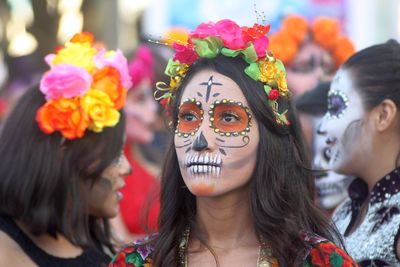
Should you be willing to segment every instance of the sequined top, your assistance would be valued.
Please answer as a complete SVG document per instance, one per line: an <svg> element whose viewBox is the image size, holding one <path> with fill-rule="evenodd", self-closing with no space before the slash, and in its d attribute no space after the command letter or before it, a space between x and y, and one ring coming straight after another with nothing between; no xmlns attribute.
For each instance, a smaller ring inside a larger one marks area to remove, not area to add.
<svg viewBox="0 0 400 267"><path fill-rule="evenodd" d="M346 252L338 247L333 243L325 239L313 234L302 234L303 240L308 244L304 258L303 267L354 267L358 266L348 255ZM153 255L154 247L152 243L147 240L134 243L127 246L114 256L108 267L153 267ZM278 265L273 258L269 264L264 263L258 266L264 266L277 267ZM153 236L152 239L157 237Z"/></svg>
<svg viewBox="0 0 400 267"><path fill-rule="evenodd" d="M360 266L400 266L400 261L396 254L396 246L398 238L400 223L400 167L389 173L376 183L371 192L370 198L368 198L369 193L367 184L358 177L349 185L349 196L339 207L333 215L333 220L341 233L344 235L344 240L345 246L350 256L359 263ZM361 211L361 207L365 201L368 201L368 210L362 223L354 230L352 229Z"/></svg>

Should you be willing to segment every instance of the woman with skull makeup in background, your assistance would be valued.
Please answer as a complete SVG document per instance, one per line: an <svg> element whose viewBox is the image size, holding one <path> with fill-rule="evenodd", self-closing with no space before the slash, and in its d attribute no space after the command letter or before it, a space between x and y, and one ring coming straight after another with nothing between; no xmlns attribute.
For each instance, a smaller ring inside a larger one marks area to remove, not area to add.
<svg viewBox="0 0 400 267"><path fill-rule="evenodd" d="M287 78L288 86L294 95L299 95L316 87L319 83L331 80L334 74L341 64L356 51L350 39L343 35L341 25L337 19L326 17L316 17L310 22L305 18L299 15L287 15L282 21L280 29L271 35L270 46L270 50L279 58L280 58L287 68ZM314 131L313 119L305 113L299 112L299 117L307 144L312 147Z"/></svg>
<svg viewBox="0 0 400 267"><path fill-rule="evenodd" d="M349 198L338 208L333 217L337 226L344 236L345 245L350 255L362 266L400 266L400 244L399 240L400 218L400 172L399 167L400 145L400 46L397 41L391 40L386 43L373 46L360 51L347 60L334 77L328 96L328 110L319 129L319 134L323 135L331 151L329 165L332 170L338 173L358 177L349 185Z"/></svg>
<svg viewBox="0 0 400 267"><path fill-rule="evenodd" d="M108 219L117 216L122 195L120 191L124 184L124 177L130 173L130 166L123 153L125 129L125 116L122 110L124 103L126 92L130 87L127 62L121 51L107 51L94 44L94 38L89 32L76 35L54 54L47 55L46 60L51 69L42 76L40 84L24 93L7 118L0 139L0 266L49 267L78 266L106 266L114 250L114 246Z"/></svg>
<svg viewBox="0 0 400 267"><path fill-rule="evenodd" d="M268 41L266 34L270 27L256 24L252 27L241 27L227 18L216 23L202 23L192 32L188 43L174 43L176 55L169 62L165 73L171 77L170 84L159 83L160 99L170 109L175 135L167 156L161 179L161 203L158 233L127 247L114 257L110 266L298 266L355 266L351 258L331 241L338 239L330 223L313 203L313 179L308 159L305 155L300 128L290 105L290 94L287 88L283 64L267 52Z"/></svg>
<svg viewBox="0 0 400 267"><path fill-rule="evenodd" d="M329 170L329 161L331 157L330 149L325 142L325 138L322 136L317 134L317 129L319 126L323 117L327 111L327 104L328 92L330 88L330 82L323 82L310 91L308 91L294 99L295 106L298 112L311 116L313 128L312 146L313 162L313 169L315 170L316 198L318 205L326 211L330 217L335 208L348 196L347 192L347 188L352 179L352 177L339 174Z"/></svg>

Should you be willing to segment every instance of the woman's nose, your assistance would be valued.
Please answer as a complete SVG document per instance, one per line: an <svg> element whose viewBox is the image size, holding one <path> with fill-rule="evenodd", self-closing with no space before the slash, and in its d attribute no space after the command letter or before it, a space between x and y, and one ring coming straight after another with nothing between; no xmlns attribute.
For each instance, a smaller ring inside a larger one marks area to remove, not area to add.
<svg viewBox="0 0 400 267"><path fill-rule="evenodd" d="M319 135L326 135L327 133L326 128L325 130L325 125L324 120L325 122L325 115L324 117L318 124L316 128L316 133Z"/></svg>
<svg viewBox="0 0 400 267"><path fill-rule="evenodd" d="M208 148L208 143L203 133L203 131L201 131L199 135L196 138L193 143L193 148L195 151L199 151L199 152Z"/></svg>

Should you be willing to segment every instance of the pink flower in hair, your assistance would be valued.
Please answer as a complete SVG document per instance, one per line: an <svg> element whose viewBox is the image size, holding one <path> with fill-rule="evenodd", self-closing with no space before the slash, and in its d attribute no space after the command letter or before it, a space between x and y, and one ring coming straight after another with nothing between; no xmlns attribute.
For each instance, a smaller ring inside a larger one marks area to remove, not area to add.
<svg viewBox="0 0 400 267"><path fill-rule="evenodd" d="M149 47L142 45L137 48L135 55L129 63L128 68L132 83L134 89L144 81L148 80L150 83L154 83L153 72L153 58L151 50Z"/></svg>
<svg viewBox="0 0 400 267"><path fill-rule="evenodd" d="M247 47L247 45L242 34L242 30L241 27L234 22L228 19L218 21L215 25L215 28L219 37L221 38L224 44L224 46L230 49L235 50L242 49Z"/></svg>
<svg viewBox="0 0 400 267"><path fill-rule="evenodd" d="M173 59L174 61L178 61L182 64L189 64L189 65L196 61L198 58L198 56L193 47L194 46L189 44L187 45L182 45L175 42L173 45L174 50L175 48L176 53Z"/></svg>
<svg viewBox="0 0 400 267"><path fill-rule="evenodd" d="M201 39L205 38L209 36L216 36L217 34L217 32L215 28L215 24L211 22L207 22L209 23L202 23L196 27L196 29L190 33L190 37L192 38Z"/></svg>
<svg viewBox="0 0 400 267"><path fill-rule="evenodd" d="M128 90L132 87L131 77L130 77L128 69L128 64L126 59L120 49L115 50L117 51L110 51L106 52L105 50L101 51L96 55L95 60L96 68L101 69L107 66L113 67L119 71L121 79L121 82L124 88Z"/></svg>
<svg viewBox="0 0 400 267"><path fill-rule="evenodd" d="M71 65L63 64L53 66L51 70L45 73L41 80L40 85L40 89L45 96L47 100L56 99L61 97L68 98L72 98L76 96L81 96L85 94L89 89L92 82L92 76L83 68Z"/></svg>
<svg viewBox="0 0 400 267"><path fill-rule="evenodd" d="M258 58L259 59L264 58L266 55L266 51L268 47L269 43L269 39L265 36L262 37L253 41L253 44L257 54Z"/></svg>

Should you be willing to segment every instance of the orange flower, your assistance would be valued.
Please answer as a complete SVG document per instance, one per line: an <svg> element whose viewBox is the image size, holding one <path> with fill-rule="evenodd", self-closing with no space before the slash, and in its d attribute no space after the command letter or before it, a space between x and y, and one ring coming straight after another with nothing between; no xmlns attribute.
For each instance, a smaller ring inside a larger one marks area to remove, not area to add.
<svg viewBox="0 0 400 267"><path fill-rule="evenodd" d="M93 75L93 81L92 88L98 90L102 91L108 94L110 98L114 103L114 107L118 110L122 108L125 102L127 91L126 89L122 87L121 79L120 78L120 74L118 70L110 66L106 66L98 71Z"/></svg>
<svg viewBox="0 0 400 267"><path fill-rule="evenodd" d="M56 100L52 100L48 102L39 109L36 115L36 119L42 131L47 134L51 134L55 131L60 131L63 136L68 139L81 138L88 127L89 123L89 117L83 111L80 107L79 100L76 98L70 99L60 98Z"/></svg>
<svg viewBox="0 0 400 267"><path fill-rule="evenodd" d="M294 41L297 44L301 44L305 39L307 35L309 29L308 28L308 24L304 17L293 15L289 15L291 16L286 17L284 21L283 22L283 29L288 32L287 33Z"/></svg>
<svg viewBox="0 0 400 267"><path fill-rule="evenodd" d="M94 35L88 32L83 32L81 33L76 34L71 38L70 42L77 43L83 43L87 42L89 43L93 43L94 39Z"/></svg>
<svg viewBox="0 0 400 267"><path fill-rule="evenodd" d="M350 56L355 52L355 50L350 40L344 37L340 33L339 24L337 20L326 17L319 17L315 19L310 29L305 18L300 16L292 15L287 17L283 20L281 29L271 36L269 47L271 52L285 64L290 64L295 57L301 44L303 43L309 34L318 45L325 49L330 53L338 67Z"/></svg>
<svg viewBox="0 0 400 267"><path fill-rule="evenodd" d="M317 43L322 47L328 50L332 50L334 48L338 38L339 38L339 25L337 21L326 17L319 17L314 20L311 31L312 31L313 38L315 41Z"/></svg>
<svg viewBox="0 0 400 267"><path fill-rule="evenodd" d="M292 61L296 55L298 51L298 46L290 37L290 36L282 32L278 32L270 37L269 49L273 54L276 58L280 59L284 64L288 63Z"/></svg>
<svg viewBox="0 0 400 267"><path fill-rule="evenodd" d="M355 53L355 48L351 41L347 38L343 36L339 37L336 43L336 45L333 51L333 54L335 61L336 66L338 67L344 63L349 57Z"/></svg>

